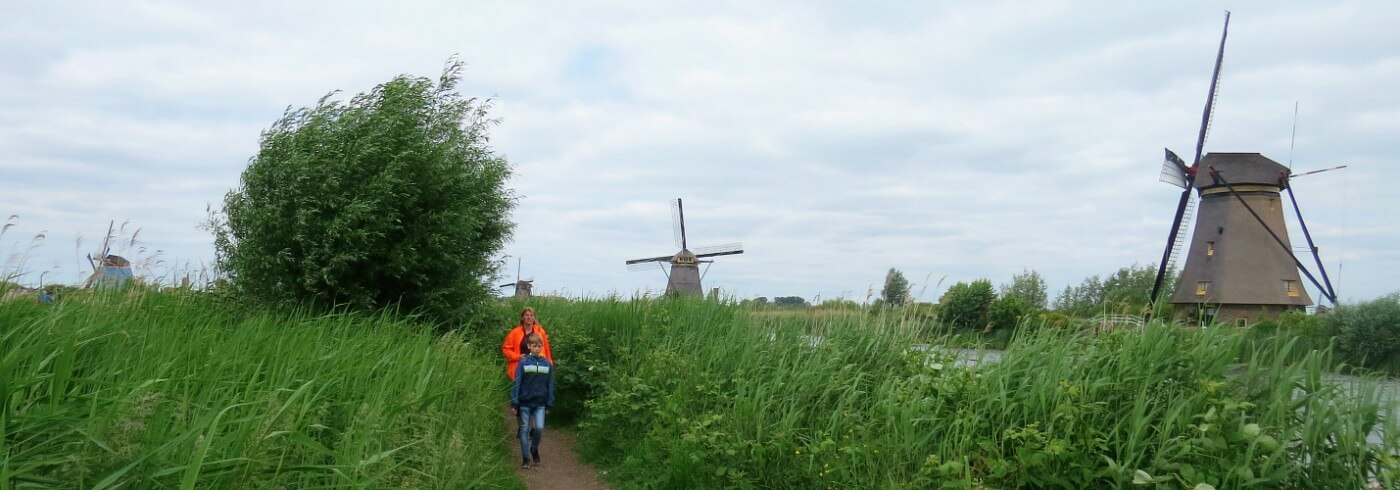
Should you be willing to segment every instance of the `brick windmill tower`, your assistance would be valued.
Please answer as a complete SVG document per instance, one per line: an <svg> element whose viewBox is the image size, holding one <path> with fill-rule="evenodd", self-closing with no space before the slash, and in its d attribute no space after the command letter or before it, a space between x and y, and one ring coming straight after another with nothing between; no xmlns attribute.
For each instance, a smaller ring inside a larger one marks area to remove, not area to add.
<svg viewBox="0 0 1400 490"><path fill-rule="evenodd" d="M701 263L710 264L713 260L700 260L711 257L743 253L742 244L735 243L698 248L694 251L688 250L682 200L678 198L671 201L675 245L681 249L673 255L630 260L625 262L632 271L650 270L659 266L668 279L666 292L699 296L703 294L701 280L703 275L699 269ZM662 264L670 263L669 273Z"/></svg>
<svg viewBox="0 0 1400 490"><path fill-rule="evenodd" d="M1320 283L1294 255L1285 222L1281 193L1287 190L1296 213L1297 203L1290 186L1290 169L1257 153L1202 153L1216 96L1226 37L1223 33L1193 161L1189 166L1168 149L1161 179L1183 188L1151 297L1155 304L1165 272L1171 268L1184 241L1184 232L1191 222L1191 203L1199 198L1194 230L1186 258L1171 299L1174 316L1191 320L1246 323L1262 316L1303 309L1314 303L1301 285L1300 272L1313 282L1320 293L1335 305L1335 294L1299 211L1297 215L1326 286ZM1230 17L1226 14L1226 34Z"/></svg>

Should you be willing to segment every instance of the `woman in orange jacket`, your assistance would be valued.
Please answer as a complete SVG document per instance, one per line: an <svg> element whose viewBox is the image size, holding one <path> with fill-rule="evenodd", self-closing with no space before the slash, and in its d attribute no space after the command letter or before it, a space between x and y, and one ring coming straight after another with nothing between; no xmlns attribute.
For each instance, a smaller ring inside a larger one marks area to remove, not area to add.
<svg viewBox="0 0 1400 490"><path fill-rule="evenodd" d="M542 355L553 364L554 362L551 351L548 336L543 326L536 322L536 314L532 307L526 307L521 314L519 323L507 335L501 349L507 360L506 370L509 378L514 380L516 368L524 353L529 353L528 349L524 344L528 335L532 333L538 333L543 341Z"/></svg>

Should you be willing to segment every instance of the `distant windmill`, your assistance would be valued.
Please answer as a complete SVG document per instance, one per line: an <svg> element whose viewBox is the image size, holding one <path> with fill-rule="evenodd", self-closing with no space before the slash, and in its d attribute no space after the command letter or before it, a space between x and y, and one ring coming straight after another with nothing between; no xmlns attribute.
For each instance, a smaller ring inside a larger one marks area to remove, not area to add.
<svg viewBox="0 0 1400 490"><path fill-rule="evenodd" d="M120 287L133 277L130 260L120 256L110 254L110 241L113 236L114 221L110 221L109 229L104 239L101 252L96 258L88 253L87 258L94 272L85 280L84 288L96 288L101 289L105 288Z"/></svg>
<svg viewBox="0 0 1400 490"><path fill-rule="evenodd" d="M1171 301L1175 306L1173 315L1219 321L1256 319L1261 315L1301 309L1313 303L1300 284L1299 270L1310 279L1322 295L1335 304L1335 294L1323 269L1324 288L1293 254L1284 221L1280 192L1287 189L1296 211L1297 206L1291 190L1289 169L1257 153L1220 153L1202 154L1213 111L1230 17L1228 11L1192 163L1188 165L1168 149L1160 179L1183 188L1150 298L1155 305L1164 275L1172 267L1184 241L1184 232L1191 222L1191 202L1197 197L1191 190L1197 190L1200 202L1191 243ZM1311 252L1317 257L1317 251L1303 223Z"/></svg>
<svg viewBox="0 0 1400 490"><path fill-rule="evenodd" d="M671 201L675 245L681 249L675 255L629 260L625 262L632 271L660 268L665 274L667 271L663 263L669 263L667 293L676 293L699 296L703 294L701 283L702 276L698 267L699 263L710 263L714 261L700 259L725 255L743 254L742 243L735 243L697 248L694 252L688 249L682 201L678 198Z"/></svg>
<svg viewBox="0 0 1400 490"><path fill-rule="evenodd" d="M521 260L517 256L517 279L514 283L510 283L499 285L500 288L512 287L515 291L515 298L521 300L530 300L532 293L532 285L533 279L525 280L520 280L520 272Z"/></svg>

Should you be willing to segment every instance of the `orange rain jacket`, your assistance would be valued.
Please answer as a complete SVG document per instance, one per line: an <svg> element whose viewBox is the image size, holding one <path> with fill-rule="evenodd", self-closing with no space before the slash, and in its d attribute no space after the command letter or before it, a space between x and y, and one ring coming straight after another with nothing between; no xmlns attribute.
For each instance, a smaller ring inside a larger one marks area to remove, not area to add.
<svg viewBox="0 0 1400 490"><path fill-rule="evenodd" d="M517 366L523 355L521 345L525 335L523 326L517 324L507 335L501 349L507 360L506 370L509 378L514 381ZM534 332L540 334L543 342L543 356L553 364L554 363L547 333L541 324L537 323L534 326Z"/></svg>

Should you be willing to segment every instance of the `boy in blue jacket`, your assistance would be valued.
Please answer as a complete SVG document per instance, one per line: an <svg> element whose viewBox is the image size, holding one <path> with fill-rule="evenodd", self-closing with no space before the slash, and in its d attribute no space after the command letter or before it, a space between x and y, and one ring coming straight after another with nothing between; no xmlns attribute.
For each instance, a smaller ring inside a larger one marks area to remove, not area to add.
<svg viewBox="0 0 1400 490"><path fill-rule="evenodd" d="M543 338L536 332L526 336L526 344L530 353L522 357L516 369L514 385L511 390L511 410L519 419L519 434L522 458L522 469L530 469L531 459L535 465L540 465L539 447L544 429L545 417L554 402L554 387L552 363L540 354L543 349Z"/></svg>

